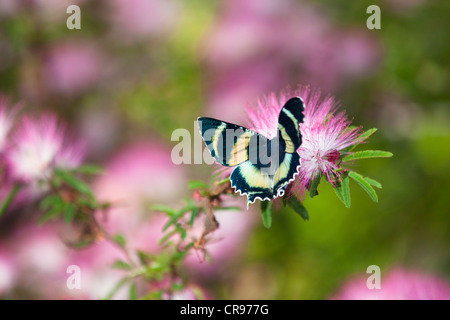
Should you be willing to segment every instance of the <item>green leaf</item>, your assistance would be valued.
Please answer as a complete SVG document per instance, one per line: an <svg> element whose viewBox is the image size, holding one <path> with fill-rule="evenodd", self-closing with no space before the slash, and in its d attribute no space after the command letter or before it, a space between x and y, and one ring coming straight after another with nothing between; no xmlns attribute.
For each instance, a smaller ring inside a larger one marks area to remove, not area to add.
<svg viewBox="0 0 450 320"><path fill-rule="evenodd" d="M375 187L381 189L382 189L382 184L377 181L368 177L363 178L370 184Z"/></svg>
<svg viewBox="0 0 450 320"><path fill-rule="evenodd" d="M176 215L178 212L176 209L169 207L165 205L152 205L150 208L150 210L161 212L163 212L169 215L170 216Z"/></svg>
<svg viewBox="0 0 450 320"><path fill-rule="evenodd" d="M193 180L195 181L190 181L188 184L188 189L192 190L193 189L208 189L209 187L209 185L202 181Z"/></svg>
<svg viewBox="0 0 450 320"><path fill-rule="evenodd" d="M159 241L159 245L160 245L164 244L167 240L177 233L177 229L173 230L164 235Z"/></svg>
<svg viewBox="0 0 450 320"><path fill-rule="evenodd" d="M342 176L342 180L340 186L334 189L338 197L344 204L347 208L350 208L351 204L351 199L349 186L349 182L348 175L344 174Z"/></svg>
<svg viewBox="0 0 450 320"><path fill-rule="evenodd" d="M116 261L111 265L111 268L116 269L127 270L131 270L132 268L127 262L120 260Z"/></svg>
<svg viewBox="0 0 450 320"><path fill-rule="evenodd" d="M197 216L199 212L199 208L198 207L194 207L191 213L190 219L189 221L189 225L192 226L193 226L195 219Z"/></svg>
<svg viewBox="0 0 450 320"><path fill-rule="evenodd" d="M373 128L366 131L359 136L358 139L357 143L351 147L348 151L351 151L357 146L366 140L379 129L375 128Z"/></svg>
<svg viewBox="0 0 450 320"><path fill-rule="evenodd" d="M357 173L352 171L350 171L349 174L350 177L355 181L367 192L374 202L378 202L378 197L375 191L372 187L370 183L367 181L366 181L364 177Z"/></svg>
<svg viewBox="0 0 450 320"><path fill-rule="evenodd" d="M0 217L5 213L7 209L10 205L19 191L21 187L21 185L17 184L13 186L13 187L4 201L0 207Z"/></svg>
<svg viewBox="0 0 450 320"><path fill-rule="evenodd" d="M242 208L237 206L231 206L229 207L223 207L217 208L217 211L225 210L238 211L242 211Z"/></svg>
<svg viewBox="0 0 450 320"><path fill-rule="evenodd" d="M38 224L41 225L50 220L55 219L64 211L65 204L66 204L59 196L51 197L50 196L45 199L49 199L45 205L47 206L44 208L49 210L43 214L38 220Z"/></svg>
<svg viewBox="0 0 450 320"><path fill-rule="evenodd" d="M358 151L343 157L341 162L346 162L355 160L371 158L386 157L391 157L394 155L390 152L377 150L366 150L362 151Z"/></svg>
<svg viewBox="0 0 450 320"><path fill-rule="evenodd" d="M123 235L119 234L117 234L112 237L112 238L115 243L122 247L126 246L126 239Z"/></svg>
<svg viewBox="0 0 450 320"><path fill-rule="evenodd" d="M309 215L306 209L303 205L296 197L292 196L290 197L288 197L286 201L289 206L298 214L305 220L308 221L309 219Z"/></svg>
<svg viewBox="0 0 450 320"><path fill-rule="evenodd" d="M270 228L272 223L272 212L271 210L273 205L271 201L261 201L260 205L261 209L261 212L264 226L267 228Z"/></svg>
<svg viewBox="0 0 450 320"><path fill-rule="evenodd" d="M88 185L74 176L70 174L70 173L60 169L56 169L58 170L55 170L55 173L60 179L80 193L93 197L93 195Z"/></svg>
<svg viewBox="0 0 450 320"><path fill-rule="evenodd" d="M71 171L78 173L80 173L88 175L97 175L102 174L106 171L100 166L87 164L79 167Z"/></svg>
<svg viewBox="0 0 450 320"><path fill-rule="evenodd" d="M136 284L132 283L134 284L131 284L129 291L129 299L132 300L136 300L138 298L137 295L137 291Z"/></svg>
<svg viewBox="0 0 450 320"><path fill-rule="evenodd" d="M224 179L219 182L218 181L218 185L220 185L224 184L228 182L230 182L230 177L228 177Z"/></svg>
<svg viewBox="0 0 450 320"><path fill-rule="evenodd" d="M104 299L107 300L111 300L118 291L130 280L128 277L124 277L117 283L111 291Z"/></svg>
<svg viewBox="0 0 450 320"><path fill-rule="evenodd" d="M74 215L76 211L76 208L74 204L72 203L66 203L64 213L63 215L64 219L65 222L68 223L72 222Z"/></svg>
<svg viewBox="0 0 450 320"><path fill-rule="evenodd" d="M322 176L322 175L320 172L319 175L312 181L310 189L310 197L312 198L317 195L318 195L318 191L317 190L318 186L320 183Z"/></svg>

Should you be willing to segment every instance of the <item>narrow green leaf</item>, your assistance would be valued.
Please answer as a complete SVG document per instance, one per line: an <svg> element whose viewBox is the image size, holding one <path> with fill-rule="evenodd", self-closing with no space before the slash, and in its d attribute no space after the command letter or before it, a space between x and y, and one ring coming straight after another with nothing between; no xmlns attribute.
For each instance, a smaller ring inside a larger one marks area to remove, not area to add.
<svg viewBox="0 0 450 320"><path fill-rule="evenodd" d="M117 234L112 237L112 238L115 243L122 247L126 246L126 239L123 235L119 234Z"/></svg>
<svg viewBox="0 0 450 320"><path fill-rule="evenodd" d="M158 243L160 244L158 245L160 245L164 244L167 240L177 233L177 230L175 229L167 233L160 239Z"/></svg>
<svg viewBox="0 0 450 320"><path fill-rule="evenodd" d="M152 205L150 208L150 210L167 213L170 216L176 215L178 212L176 209L169 207L165 205Z"/></svg>
<svg viewBox="0 0 450 320"><path fill-rule="evenodd" d="M136 300L138 298L137 295L137 289L136 284L132 283L134 284L131 284L129 291L129 299L132 300Z"/></svg>
<svg viewBox="0 0 450 320"><path fill-rule="evenodd" d="M117 283L111 291L104 299L105 300L111 300L118 291L130 280L128 277L124 277Z"/></svg>
<svg viewBox="0 0 450 320"><path fill-rule="evenodd" d="M305 220L308 221L309 219L309 215L306 209L303 205L296 197L292 196L290 197L288 197L286 201L289 206L298 214Z"/></svg>
<svg viewBox="0 0 450 320"><path fill-rule="evenodd" d="M378 130L377 128L374 128L370 129L361 134L358 138L358 142L349 149L348 151L351 151L357 146L366 140Z"/></svg>
<svg viewBox="0 0 450 320"><path fill-rule="evenodd" d="M261 209L261 212L264 226L267 228L270 228L272 223L272 212L271 210L273 205L271 201L261 201L260 205Z"/></svg>
<svg viewBox="0 0 450 320"><path fill-rule="evenodd" d="M378 202L378 197L375 191L372 187L370 183L366 181L364 177L357 173L352 171L350 171L349 174L350 177L355 181L367 192L374 202Z"/></svg>
<svg viewBox="0 0 450 320"><path fill-rule="evenodd" d="M50 220L56 219L64 211L65 203L60 197L56 196L57 197L52 197L46 205L45 209L49 209L38 219L38 224L41 225Z"/></svg>
<svg viewBox="0 0 450 320"><path fill-rule="evenodd" d="M37 223L40 225L41 225L50 220L54 220L55 219L59 216L61 212L60 208L53 207L51 210L45 213L38 219Z"/></svg>
<svg viewBox="0 0 450 320"><path fill-rule="evenodd" d="M192 226L193 226L195 219L197 216L199 212L199 208L198 207L194 207L191 213L190 219L189 221L189 225Z"/></svg>
<svg viewBox="0 0 450 320"><path fill-rule="evenodd" d="M51 194L46 197L40 202L39 207L41 210L45 210L49 209L53 205L55 201L60 201L62 200L59 195Z"/></svg>
<svg viewBox="0 0 450 320"><path fill-rule="evenodd" d="M177 228L176 229L178 233L179 233L182 240L185 240L187 236L187 230L178 225L177 224Z"/></svg>
<svg viewBox="0 0 450 320"><path fill-rule="evenodd" d="M228 177L224 179L219 182L218 181L218 185L221 185L226 183L230 181L230 177Z"/></svg>
<svg viewBox="0 0 450 320"><path fill-rule="evenodd" d="M223 207L217 208L218 211L225 210L238 211L242 211L242 208L237 206L231 206L229 207Z"/></svg>
<svg viewBox="0 0 450 320"><path fill-rule="evenodd" d="M127 262L120 260L116 260L111 266L111 268L115 269L128 270L132 269L132 268Z"/></svg>
<svg viewBox="0 0 450 320"><path fill-rule="evenodd" d="M348 175L344 174L342 176L342 180L340 186L334 189L338 197L344 204L347 208L350 208L351 204L351 199L349 186L349 182Z"/></svg>
<svg viewBox="0 0 450 320"><path fill-rule="evenodd" d="M65 222L68 223L72 222L74 215L76 211L76 208L74 204L70 203L66 203L64 213L63 215L64 219Z"/></svg>
<svg viewBox="0 0 450 320"><path fill-rule="evenodd" d="M21 187L19 184L15 184L4 201L0 207L0 217L5 213L7 209L11 204L15 197L19 191Z"/></svg>
<svg viewBox="0 0 450 320"><path fill-rule="evenodd" d="M317 190L318 186L320 183L322 176L322 175L320 172L319 175L312 181L310 189L310 197L312 198L317 195L318 195L318 191Z"/></svg>
<svg viewBox="0 0 450 320"><path fill-rule="evenodd" d="M368 177L363 178L370 184L375 187L381 189L382 189L382 184L377 181Z"/></svg>
<svg viewBox="0 0 450 320"><path fill-rule="evenodd" d="M195 181L190 181L188 184L188 189L208 189L209 187L209 185L202 181L193 180Z"/></svg>
<svg viewBox="0 0 450 320"><path fill-rule="evenodd" d="M79 192L86 195L93 197L93 195L88 185L79 179L72 175L70 173L60 169L56 169L58 170L55 170L55 174L63 181L67 184L72 187Z"/></svg>
<svg viewBox="0 0 450 320"><path fill-rule="evenodd" d="M391 157L394 155L390 152L377 150L366 150L362 151L358 151L343 157L341 162L346 162L355 160L371 158L384 157Z"/></svg>
<svg viewBox="0 0 450 320"><path fill-rule="evenodd" d="M103 174L105 170L100 166L87 164L79 167L71 171L78 173L80 173L88 175L96 175Z"/></svg>

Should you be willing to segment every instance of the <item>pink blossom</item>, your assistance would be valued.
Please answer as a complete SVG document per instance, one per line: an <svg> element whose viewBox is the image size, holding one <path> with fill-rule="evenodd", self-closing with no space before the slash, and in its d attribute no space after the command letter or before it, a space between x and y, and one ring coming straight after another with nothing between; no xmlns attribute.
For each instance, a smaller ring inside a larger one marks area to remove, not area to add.
<svg viewBox="0 0 450 320"><path fill-rule="evenodd" d="M170 30L177 20L178 12L178 4L172 0L112 0L108 2L110 14L110 19L114 35L121 35L120 40L126 42L132 40L139 40L151 36L163 34Z"/></svg>
<svg viewBox="0 0 450 320"><path fill-rule="evenodd" d="M66 42L57 44L50 49L45 63L43 72L50 89L65 94L75 94L86 90L95 85L100 78L105 66L103 62L105 58L98 48L90 44L79 41Z"/></svg>
<svg viewBox="0 0 450 320"><path fill-rule="evenodd" d="M312 90L308 87L301 87L296 90L283 92L278 96L272 94L258 101L257 106L248 106L247 113L251 126L250 128L271 139L277 135L277 127L279 114L285 102L291 97L298 96L302 98L305 104L304 123L299 125L302 136L302 144L298 150L301 160L299 174L292 184L291 193L301 195L309 184L320 174L325 175L330 183L334 183L335 177L341 175L337 170L340 166L339 162L340 156L346 148L356 143L359 135L359 129L349 129L350 123L343 112L337 113L337 105L332 97L321 97L320 92Z"/></svg>
<svg viewBox="0 0 450 320"><path fill-rule="evenodd" d="M35 119L25 115L21 120L20 125L12 136L12 144L7 156L9 165L13 178L23 181L37 181L45 178L49 178L56 167L65 168L73 168L80 164L83 157L83 150L82 146L68 135L65 126L60 123L54 115L49 114L45 114Z"/></svg>
<svg viewBox="0 0 450 320"><path fill-rule="evenodd" d="M142 224L151 203L165 203L176 200L183 193L186 178L182 167L174 165L171 159L170 149L159 143L152 141L142 141L124 147L116 153L106 165L106 173L94 182L94 190L99 201L112 202L112 208L104 219L100 217L104 224L105 228L111 232L129 232L133 234Z"/></svg>
<svg viewBox="0 0 450 320"><path fill-rule="evenodd" d="M382 274L380 284L382 289L368 289L367 284L367 276L358 276L347 281L332 298L338 300L450 300L450 285L448 280L435 275L399 268L395 268L384 276Z"/></svg>
<svg viewBox="0 0 450 320"><path fill-rule="evenodd" d="M13 109L9 109L7 105L4 97L0 97L0 154L4 152L4 151L7 146L7 142L12 128L13 128L15 117L16 112L14 108Z"/></svg>
<svg viewBox="0 0 450 320"><path fill-rule="evenodd" d="M8 292L12 288L13 288L17 279L17 267L16 262L12 254L0 248L0 297Z"/></svg>

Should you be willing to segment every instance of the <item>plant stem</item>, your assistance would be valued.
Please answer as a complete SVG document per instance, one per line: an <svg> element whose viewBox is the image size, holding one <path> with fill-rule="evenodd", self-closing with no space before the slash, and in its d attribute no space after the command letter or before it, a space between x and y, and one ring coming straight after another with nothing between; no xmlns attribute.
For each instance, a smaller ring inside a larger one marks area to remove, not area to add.
<svg viewBox="0 0 450 320"><path fill-rule="evenodd" d="M7 209L10 205L21 188L22 186L21 184L18 184L14 185L4 202L2 204L0 208L0 217L5 213Z"/></svg>

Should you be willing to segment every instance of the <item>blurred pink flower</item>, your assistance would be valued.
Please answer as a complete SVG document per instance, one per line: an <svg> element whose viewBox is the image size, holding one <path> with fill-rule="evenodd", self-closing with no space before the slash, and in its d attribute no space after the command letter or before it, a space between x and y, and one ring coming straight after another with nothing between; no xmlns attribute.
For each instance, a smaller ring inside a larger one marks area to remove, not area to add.
<svg viewBox="0 0 450 320"><path fill-rule="evenodd" d="M129 232L133 234L146 218L146 214L150 211L148 206L153 203L167 203L178 199L185 189L186 180L184 171L181 166L174 165L171 159L171 149L163 145L152 141L138 142L125 147L117 152L106 165L106 173L99 178L94 184L95 193L100 201L108 201L112 202L112 208L105 219L105 227L111 232Z"/></svg>
<svg viewBox="0 0 450 320"><path fill-rule="evenodd" d="M366 284L367 276L356 277L345 282L339 291L331 298L337 300L450 300L450 284L446 279L433 275L398 268L391 271L385 276L381 276L381 289L368 289Z"/></svg>
<svg viewBox="0 0 450 320"><path fill-rule="evenodd" d="M302 144L298 150L301 160L301 166L299 170L299 174L292 184L290 193L301 195L309 184L320 174L325 175L330 183L334 183L335 177L341 175L338 171L341 152L346 148L356 143L359 135L359 129L349 129L350 123L344 112L337 113L337 104L332 97L321 98L320 92L312 90L308 87L300 87L296 90L283 92L278 96L272 94L263 99L259 100L256 106L247 106L247 113L251 126L250 128L271 139L277 135L277 127L279 114L286 101L295 96L301 97L305 103L304 123L299 125L302 136Z"/></svg>
<svg viewBox="0 0 450 320"><path fill-rule="evenodd" d="M91 43L79 41L65 42L59 43L50 48L45 63L43 72L47 83L52 90L65 94L76 94L86 90L95 85L100 78L105 67L104 62L105 58L98 48Z"/></svg>
<svg viewBox="0 0 450 320"><path fill-rule="evenodd" d="M36 119L25 116L21 119L20 126L12 133L11 150L6 154L12 177L18 180L29 182L49 178L55 167L66 168L73 168L80 164L84 154L81 144L68 136L65 126L58 122L57 118L53 115L49 114L45 114Z"/></svg>
<svg viewBox="0 0 450 320"><path fill-rule="evenodd" d="M115 36L119 35L119 39L124 42L132 40L140 40L150 36L157 36L165 33L171 29L177 20L179 8L178 3L172 0L112 0L108 2L112 31Z"/></svg>
<svg viewBox="0 0 450 320"><path fill-rule="evenodd" d="M231 122L240 123L244 121L242 114L244 107L248 102L253 100L255 96L259 96L268 91L281 89L281 84L276 80L283 77L279 63L270 59L261 59L259 60L254 60L236 68L231 68L216 80L215 86L211 90L210 101L208 104L211 111L211 116L221 119L226 119Z"/></svg>
<svg viewBox="0 0 450 320"><path fill-rule="evenodd" d="M0 96L0 154L4 152L8 141L10 132L13 127L16 113L16 111L13 107L11 110L7 104L4 97Z"/></svg>
<svg viewBox="0 0 450 320"><path fill-rule="evenodd" d="M300 83L309 83L324 90L333 91L375 70L380 59L380 47L376 38L366 30L352 29L346 30L338 27L327 15L324 7L317 5L289 0L272 1L268 0L248 0L236 1L222 1L222 14L204 41L203 54L211 70L211 81L212 91L219 96L213 96L211 106L221 105L223 95L228 105L225 113L238 115L242 101L227 99L227 96L233 97L233 91L240 97L250 98L268 91L276 91L288 85L296 85ZM242 70L243 76L236 83L236 70ZM258 69L248 69L247 65L255 65L256 60L260 62ZM266 78L270 81L260 81Z"/></svg>
<svg viewBox="0 0 450 320"><path fill-rule="evenodd" d="M17 279L17 266L14 258L11 253L7 252L0 248L0 297L5 294L7 294L10 289L13 288Z"/></svg>

